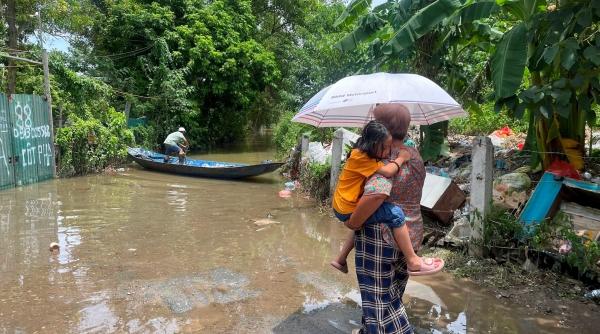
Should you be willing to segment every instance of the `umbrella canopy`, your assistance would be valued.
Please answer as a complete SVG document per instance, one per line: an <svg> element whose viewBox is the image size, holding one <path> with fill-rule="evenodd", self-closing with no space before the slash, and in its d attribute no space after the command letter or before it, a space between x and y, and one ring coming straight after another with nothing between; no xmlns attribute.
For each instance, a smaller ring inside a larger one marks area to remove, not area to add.
<svg viewBox="0 0 600 334"><path fill-rule="evenodd" d="M445 91L431 80L415 74L400 74L376 73L375 74L352 76L344 78L320 91L309 100L294 117L291 121L304 123L319 127L362 127L373 118L371 113L376 104L383 103L400 103L406 106L411 114L411 124L428 125L455 118L468 117L468 113Z"/></svg>

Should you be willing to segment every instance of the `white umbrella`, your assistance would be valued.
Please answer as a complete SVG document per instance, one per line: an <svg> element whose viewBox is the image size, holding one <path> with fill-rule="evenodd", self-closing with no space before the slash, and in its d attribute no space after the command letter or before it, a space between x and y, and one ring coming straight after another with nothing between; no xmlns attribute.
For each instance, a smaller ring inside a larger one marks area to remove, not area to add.
<svg viewBox="0 0 600 334"><path fill-rule="evenodd" d="M445 91L431 80L415 74L400 74L374 73L376 74L352 76L344 78L320 91L309 100L294 117L291 121L304 123L319 127L362 127L373 118L371 113L376 104L383 103L400 103L406 106L410 111L412 120L411 124L428 125L455 118L468 117L468 113Z"/></svg>

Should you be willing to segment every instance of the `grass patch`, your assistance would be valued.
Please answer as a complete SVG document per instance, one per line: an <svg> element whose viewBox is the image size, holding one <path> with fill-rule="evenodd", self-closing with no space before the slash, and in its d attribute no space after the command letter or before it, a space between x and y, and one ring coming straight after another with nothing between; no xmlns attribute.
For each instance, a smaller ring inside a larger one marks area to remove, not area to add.
<svg viewBox="0 0 600 334"><path fill-rule="evenodd" d="M469 256L464 249L452 250L438 248L426 250L422 254L431 257L436 257L444 259L445 265L444 271L454 277L459 278L467 278L486 288L504 289L524 287L534 287L538 289L547 291L554 295L571 299L578 300L582 299L584 288L584 284L574 280L562 273L559 267L555 266L548 270L534 270L529 272L522 269L522 264L517 262L508 262L500 265L490 258L484 259L477 257Z"/></svg>

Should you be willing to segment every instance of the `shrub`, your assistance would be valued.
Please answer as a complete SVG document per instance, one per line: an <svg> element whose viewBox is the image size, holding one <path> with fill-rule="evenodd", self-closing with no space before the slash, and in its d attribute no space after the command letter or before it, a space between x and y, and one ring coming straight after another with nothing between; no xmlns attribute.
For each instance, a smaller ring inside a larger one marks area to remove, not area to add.
<svg viewBox="0 0 600 334"><path fill-rule="evenodd" d="M327 159L329 160L323 165L316 163L310 163L306 162L306 165L302 167L299 176L300 183L302 186L303 191L307 192L311 197L320 202L324 202L328 200L330 191L331 159Z"/></svg>
<svg viewBox="0 0 600 334"><path fill-rule="evenodd" d="M289 154L291 148L295 147L299 140L303 130L307 130L307 125L300 123L292 123L291 120L295 114L288 111L281 116L279 122L276 126L273 135L273 142L278 155L281 156Z"/></svg>
<svg viewBox="0 0 600 334"><path fill-rule="evenodd" d="M136 146L144 148L152 151L156 151L160 148L160 144L157 141L157 133L155 125L149 125L147 126L138 126L130 128L131 131L134 137Z"/></svg>
<svg viewBox="0 0 600 334"><path fill-rule="evenodd" d="M108 166L124 162L126 157L126 148L134 143L134 137L131 130L126 129L125 115L110 107L103 122L90 116L84 119L72 114L67 122L67 126L57 130L55 141L61 149L61 176L82 175L99 172ZM97 143L93 144L88 142L88 135L94 135Z"/></svg>
<svg viewBox="0 0 600 334"><path fill-rule="evenodd" d="M450 121L450 132L466 135L479 136L484 135L486 136L490 134L494 131L506 126L510 127L515 133L527 133L528 124L527 121L528 117L524 114L523 119L517 119L509 115L505 110L498 113L494 112L494 103L487 103L481 106L482 111L480 114L476 113L472 113L469 118L464 118L454 119Z"/></svg>
<svg viewBox="0 0 600 334"><path fill-rule="evenodd" d="M518 217L507 211L496 206L492 205L492 209L488 212L482 222L482 227L479 232L481 237L477 239L471 238L470 242L483 247L494 254L494 249L513 250L523 250L526 246L530 249L534 249L538 251L549 250L560 241L571 243L571 249L567 255L557 255L572 268L577 269L580 276L586 275L591 278L598 274L596 263L600 258L600 249L597 241L586 240L576 234L571 217L559 211L552 220L544 220L536 225L522 225L519 221ZM475 211L475 217L482 218L479 213Z"/></svg>

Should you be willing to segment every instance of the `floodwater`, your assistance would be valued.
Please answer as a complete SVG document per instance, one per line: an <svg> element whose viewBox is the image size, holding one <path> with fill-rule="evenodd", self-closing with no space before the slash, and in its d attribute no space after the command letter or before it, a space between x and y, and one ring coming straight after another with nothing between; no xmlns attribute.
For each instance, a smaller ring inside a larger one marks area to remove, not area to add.
<svg viewBox="0 0 600 334"><path fill-rule="evenodd" d="M243 181L226 181L176 176L131 167L126 172L49 181L0 192L0 332L5 333L304 333L348 333L360 323L360 297L355 276L341 274L329 265L332 256L337 253L348 231L334 218L320 212L314 203L296 193L290 198L277 197L285 181L275 173ZM552 316L529 315L528 310L498 299L474 285L440 274L435 276L410 280L405 299L408 314L417 331L425 333L560 333ZM193 156L209 160L254 163L273 158L274 152L269 149L268 137L260 137L252 143L215 153ZM279 224L258 227L253 222L265 218L270 213ZM49 251L50 242L59 242L60 251Z"/></svg>

